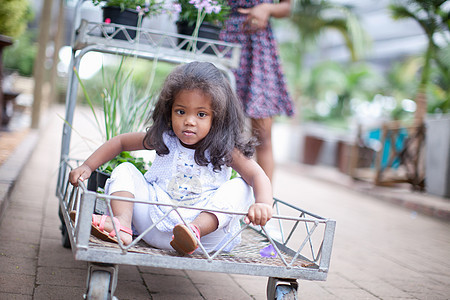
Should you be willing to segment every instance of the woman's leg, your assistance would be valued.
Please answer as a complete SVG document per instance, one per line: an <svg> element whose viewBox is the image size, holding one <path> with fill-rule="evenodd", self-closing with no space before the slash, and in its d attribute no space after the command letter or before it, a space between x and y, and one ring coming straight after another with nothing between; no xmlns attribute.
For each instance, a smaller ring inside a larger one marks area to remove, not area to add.
<svg viewBox="0 0 450 300"><path fill-rule="evenodd" d="M272 122L272 118L267 118L263 119L252 119L252 128L253 134L257 137L259 144L256 148L256 158L258 163L262 168L271 181L273 176L274 168L274 162L272 144L271 136Z"/></svg>

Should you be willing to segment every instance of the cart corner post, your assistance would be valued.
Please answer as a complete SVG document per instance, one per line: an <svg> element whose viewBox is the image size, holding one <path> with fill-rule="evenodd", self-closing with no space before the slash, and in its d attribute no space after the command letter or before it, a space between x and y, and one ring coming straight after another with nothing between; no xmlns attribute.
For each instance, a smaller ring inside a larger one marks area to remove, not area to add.
<svg viewBox="0 0 450 300"><path fill-rule="evenodd" d="M326 222L326 226L325 227L322 253L319 266L319 270L325 273L328 273L331 257L332 248L333 244L336 224L335 220L328 219Z"/></svg>
<svg viewBox="0 0 450 300"><path fill-rule="evenodd" d="M77 225L76 232L77 248L88 249L89 240L90 238L92 219L92 215L94 211L94 207L96 199L96 195L95 193L84 190L82 196L80 200L80 208L78 212L79 214L79 219Z"/></svg>

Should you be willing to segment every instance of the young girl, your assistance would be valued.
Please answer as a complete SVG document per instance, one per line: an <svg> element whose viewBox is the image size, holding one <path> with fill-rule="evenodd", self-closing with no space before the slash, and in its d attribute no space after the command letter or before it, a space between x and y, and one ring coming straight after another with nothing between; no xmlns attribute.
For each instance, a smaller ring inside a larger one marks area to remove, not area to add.
<svg viewBox="0 0 450 300"><path fill-rule="evenodd" d="M227 242L240 228L238 216L212 212L207 209L218 209L232 211L249 210L245 221L258 225L265 225L272 215L272 192L270 180L256 162L250 158L254 151L251 139L244 137L244 117L240 102L224 76L212 63L194 62L178 67L167 77L152 115L152 126L145 132L127 133L114 137L101 146L79 167L73 170L69 176L70 182L77 187L77 179L83 181L88 178L94 170L123 151L156 150L157 155L148 172L143 176L132 164L124 163L115 168L105 187L105 192L110 195L147 200L164 204L177 204L201 207L205 210L178 209L190 227L185 226L176 212L171 212L148 233L142 238L151 246L163 249L173 248L182 254L191 253L198 247L196 239L200 240L207 251L217 250ZM116 240L116 234L113 230L112 220L119 229L119 237L125 245L131 244L133 232L139 234L160 220L172 207L114 200L110 202L115 217L113 221L109 216L93 215L92 233L105 240ZM237 171L242 177L230 180L231 168ZM235 238L224 250L229 251L240 242Z"/></svg>

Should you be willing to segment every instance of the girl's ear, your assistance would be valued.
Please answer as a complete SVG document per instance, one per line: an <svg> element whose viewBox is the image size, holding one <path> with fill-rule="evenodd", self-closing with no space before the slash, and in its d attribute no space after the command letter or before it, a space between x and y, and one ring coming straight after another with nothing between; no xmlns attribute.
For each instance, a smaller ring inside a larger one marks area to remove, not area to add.
<svg viewBox="0 0 450 300"><path fill-rule="evenodd" d="M172 125L170 119L168 123L168 128L171 129L172 129Z"/></svg>

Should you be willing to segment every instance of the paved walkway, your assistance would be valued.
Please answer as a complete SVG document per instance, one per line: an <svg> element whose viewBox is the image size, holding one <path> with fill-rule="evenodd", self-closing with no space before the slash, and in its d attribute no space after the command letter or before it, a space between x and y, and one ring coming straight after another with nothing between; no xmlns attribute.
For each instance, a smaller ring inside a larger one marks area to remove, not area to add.
<svg viewBox="0 0 450 300"><path fill-rule="evenodd" d="M307 210L337 220L337 226L330 273L326 282L300 281L299 296L303 299L450 299L450 223L436 217L429 217L409 208L400 206L378 199L374 190L368 192L347 184L338 184L348 181L342 174L339 180L322 180L308 168L280 166L277 170L274 186L277 197ZM11 192L9 203L0 222L0 299L81 299L85 291L86 263L74 260L71 251L62 247L57 212L58 205L55 190L61 136L62 120L56 115L61 110L49 112L36 144L32 144L31 156ZM266 278L218 273L197 272L130 266L120 266L118 287L116 295L119 299L218 299L265 299ZM0 177L5 174L5 169L0 168ZM403 191L405 197L411 192ZM20 149L26 149L25 143Z"/></svg>

